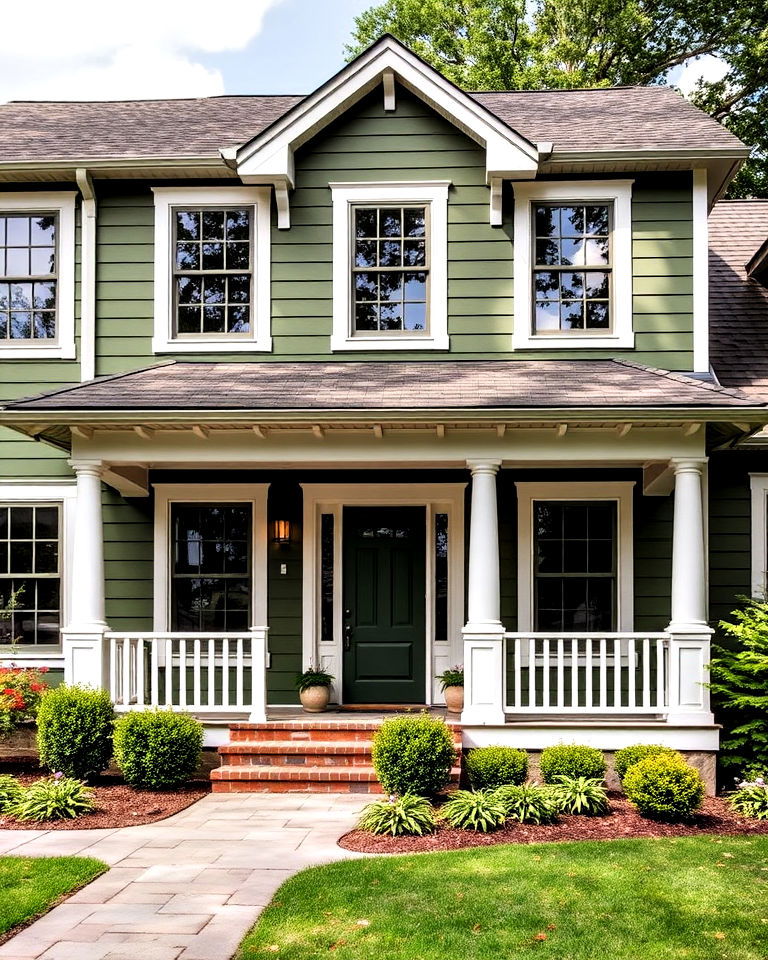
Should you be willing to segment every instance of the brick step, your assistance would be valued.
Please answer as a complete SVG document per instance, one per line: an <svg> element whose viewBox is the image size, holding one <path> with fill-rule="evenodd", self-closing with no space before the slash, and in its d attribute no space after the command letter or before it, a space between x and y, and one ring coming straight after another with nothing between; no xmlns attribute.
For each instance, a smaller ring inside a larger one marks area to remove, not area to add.
<svg viewBox="0 0 768 960"><path fill-rule="evenodd" d="M372 744L368 741L261 741L253 743L238 742L222 745L218 749L222 764L232 766L256 765L293 766L371 766L371 756Z"/></svg>
<svg viewBox="0 0 768 960"><path fill-rule="evenodd" d="M381 722L359 721L272 721L265 723L240 723L230 725L230 743L287 742L370 741L381 725ZM461 743L461 725L450 723L457 746Z"/></svg>
<svg viewBox="0 0 768 960"><path fill-rule="evenodd" d="M372 769L364 767L356 768L341 766L304 766L300 767L270 766L235 766L227 765L211 771L212 793L231 792L303 792L364 793L379 794L383 792Z"/></svg>

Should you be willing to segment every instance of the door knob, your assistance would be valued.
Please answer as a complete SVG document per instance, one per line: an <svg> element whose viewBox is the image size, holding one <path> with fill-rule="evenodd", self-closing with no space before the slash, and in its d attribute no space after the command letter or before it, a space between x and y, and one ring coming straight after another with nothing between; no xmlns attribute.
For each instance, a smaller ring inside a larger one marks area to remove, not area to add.
<svg viewBox="0 0 768 960"><path fill-rule="evenodd" d="M344 647L345 651L349 651L351 648L352 628L351 624L347 623L344 627Z"/></svg>

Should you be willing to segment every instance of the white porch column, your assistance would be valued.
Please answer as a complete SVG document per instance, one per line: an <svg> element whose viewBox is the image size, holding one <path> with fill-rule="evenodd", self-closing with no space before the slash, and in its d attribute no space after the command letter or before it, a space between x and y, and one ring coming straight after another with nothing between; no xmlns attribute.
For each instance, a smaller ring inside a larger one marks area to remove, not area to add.
<svg viewBox="0 0 768 960"><path fill-rule="evenodd" d="M108 659L104 634L108 628L105 618L105 589L101 479L104 467L100 461L69 461L77 477L76 513L72 555L73 572L69 622L62 632L65 661L65 682L81 684L96 688L107 687Z"/></svg>
<svg viewBox="0 0 768 960"><path fill-rule="evenodd" d="M710 639L712 632L707 619L707 596L706 551L702 476L706 460L682 458L670 461L675 473L671 606L669 666L669 722L693 724L713 723L710 707L706 666L710 658Z"/></svg>
<svg viewBox="0 0 768 960"><path fill-rule="evenodd" d="M464 724L498 725L504 723L504 628L500 619L500 575L496 477L501 462L497 460L467 461L472 477L468 580L468 622L463 630L465 682L465 698L462 720Z"/></svg>

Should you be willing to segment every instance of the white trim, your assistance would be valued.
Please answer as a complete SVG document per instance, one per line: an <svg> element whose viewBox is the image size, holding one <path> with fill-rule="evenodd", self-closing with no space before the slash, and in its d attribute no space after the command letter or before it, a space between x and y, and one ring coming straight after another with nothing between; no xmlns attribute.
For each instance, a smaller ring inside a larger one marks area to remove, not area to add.
<svg viewBox="0 0 768 960"><path fill-rule="evenodd" d="M96 322L97 206L93 182L90 174L86 168L76 168L75 175L82 196L81 205L81 281L80 304L80 378L83 382L95 379L96 348Z"/></svg>
<svg viewBox="0 0 768 960"><path fill-rule="evenodd" d="M343 687L342 614L343 507L348 506L425 506L427 526L426 603L427 660L425 702L429 704L444 702L434 674L461 660L462 650L461 630L464 620L464 505L465 483L409 483L381 484L355 483L343 484L310 483L301 485L304 500L303 517L302 663L318 662L338 679L334 689L338 703L342 702L341 691ZM434 641L434 600L434 517L436 513L448 513L449 536L448 577L448 642L439 644ZM334 637L332 642L320 643L319 638L320 605L320 527L322 514L332 514L334 518Z"/></svg>
<svg viewBox="0 0 768 960"><path fill-rule="evenodd" d="M533 631L533 502L541 500L599 500L616 502L618 511L617 594L617 631L630 633L634 628L633 525L633 481L599 482L516 482L518 505L518 573L518 632Z"/></svg>
<svg viewBox="0 0 768 960"><path fill-rule="evenodd" d="M0 341L0 359L57 359L74 360L77 356L75 340L75 296L76 192L72 191L0 192L0 211L26 212L30 214L43 211L56 213L58 217L56 244L57 270L56 342Z"/></svg>
<svg viewBox="0 0 768 960"><path fill-rule="evenodd" d="M426 181L391 181L364 183L330 183L333 207L333 329L331 340L331 351L375 350L383 352L397 350L447 350L449 346L447 304L447 266L448 246L447 213L449 181ZM352 335L351 298L352 231L351 226L351 206L356 203L384 204L394 202L429 205L429 271L428 332L423 335Z"/></svg>
<svg viewBox="0 0 768 960"><path fill-rule="evenodd" d="M271 311L270 192L268 187L207 187L153 187L154 201L154 305L155 322L152 344L153 353L227 353L271 351ZM178 339L173 336L172 261L172 208L188 204L207 206L247 205L253 208L254 216L253 243L253 298L250 337L236 338L203 336L193 339Z"/></svg>
<svg viewBox="0 0 768 960"><path fill-rule="evenodd" d="M632 234L631 211L633 180L604 180L600 181L572 181L515 183L514 235L515 239L514 316L513 349L582 349L635 347L632 320ZM613 204L613 222L611 236L612 289L611 298L612 332L608 334L580 335L534 335L533 330L532 294L533 248L531 206L538 201L609 202Z"/></svg>
<svg viewBox="0 0 768 960"><path fill-rule="evenodd" d="M693 215L693 372L709 373L709 286L708 195L707 168L693 169L692 211Z"/></svg>
<svg viewBox="0 0 768 960"><path fill-rule="evenodd" d="M750 474L751 506L750 516L751 532L751 589L753 597L765 598L768 588L767 576L768 564L768 474Z"/></svg>
<svg viewBox="0 0 768 960"><path fill-rule="evenodd" d="M678 725L641 719L616 723L608 719L597 721L584 721L575 716L566 720L527 721L522 718L498 727L461 724L464 747L496 745L512 746L535 751L565 743L577 743L608 751L614 751L628 745L641 743L666 745L680 750L701 751L717 751L719 744L719 726L704 722L699 725Z"/></svg>
<svg viewBox="0 0 768 960"><path fill-rule="evenodd" d="M16 481L0 481L0 504L28 504L37 505L46 504L57 505L61 507L60 552L59 560L61 591L60 629L69 623L74 570L72 551L76 518L76 500L77 490L75 482L48 482L20 483ZM37 645L33 647L15 646L0 646L0 661L7 660L15 661L64 660L61 644L55 645Z"/></svg>
<svg viewBox="0 0 768 960"><path fill-rule="evenodd" d="M175 503L234 503L243 502L252 504L252 619L254 628L267 624L268 552L267 502L269 484L244 484L230 483L204 484L203 483L155 484L154 543L154 573L153 629L164 632L170 630L170 504Z"/></svg>

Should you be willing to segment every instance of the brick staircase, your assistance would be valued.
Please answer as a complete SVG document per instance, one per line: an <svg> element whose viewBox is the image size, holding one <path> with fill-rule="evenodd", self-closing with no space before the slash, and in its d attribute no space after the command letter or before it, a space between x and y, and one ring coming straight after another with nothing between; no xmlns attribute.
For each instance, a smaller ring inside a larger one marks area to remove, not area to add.
<svg viewBox="0 0 768 960"><path fill-rule="evenodd" d="M381 721L311 721L302 719L256 723L238 723L230 726L230 741L219 748L221 766L211 771L212 791L216 793L295 792L330 793L382 793L371 764L371 749L373 737ZM449 722L457 747L461 748L461 726ZM452 770L451 785L458 786L460 769L458 765Z"/></svg>

